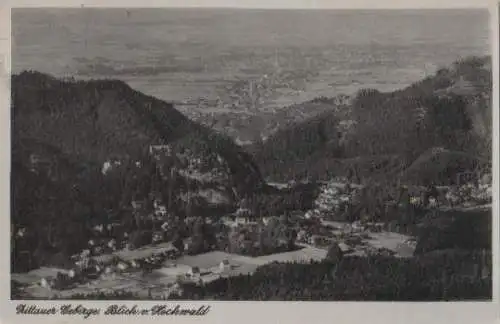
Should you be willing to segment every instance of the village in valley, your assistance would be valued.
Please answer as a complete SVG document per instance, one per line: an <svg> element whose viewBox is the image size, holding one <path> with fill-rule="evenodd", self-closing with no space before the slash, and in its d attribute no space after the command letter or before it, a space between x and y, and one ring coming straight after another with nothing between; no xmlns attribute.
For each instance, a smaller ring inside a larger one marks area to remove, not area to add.
<svg viewBox="0 0 500 324"><path fill-rule="evenodd" d="M319 190L312 209L287 211L280 215L255 215L247 198L240 200L235 211L219 217L192 215L184 218L171 214L160 195L149 194L147 199L129 202L132 213L143 229L140 234L128 232L121 222L111 220L94 224L87 248L60 263L64 267L43 267L24 273L12 274L13 284L19 287L22 298L84 298L88 295L99 294L116 296L121 290L139 298L168 299L171 294L178 296L184 283L203 285L220 278L252 274L261 266L277 262L310 263L341 255L365 256L376 255L399 258L412 258L418 245L417 239L408 228L417 222L408 215L424 211L460 209L491 209L492 190L491 174L485 173L476 181L462 181L461 185L445 187L415 187L401 186L398 198L375 202L369 207L366 188L342 178L314 184ZM171 169L171 173L180 172L185 176L189 174L204 177L198 170L204 162L181 155L180 159L187 158L184 170ZM151 146L150 151L157 161L161 161L161 154L172 157L172 149L167 146ZM267 184L279 191L309 184L291 182L282 184L273 183ZM195 229L186 238L175 234L180 222ZM103 176L121 165L117 160L104 163L102 170ZM27 230L21 227L16 234L16 241L20 247ZM210 170L212 179L221 173L215 168ZM139 169L142 165L138 160L135 164ZM219 156L219 163L225 163ZM468 273L474 277L478 273Z"/></svg>
<svg viewBox="0 0 500 324"><path fill-rule="evenodd" d="M283 301L414 301L491 300L492 296L493 109L492 100L493 83L487 10L416 11L258 10L204 10L181 8L174 10L49 9L12 11L13 71L10 77L11 100L10 219L10 295L13 300L236 300Z"/></svg>

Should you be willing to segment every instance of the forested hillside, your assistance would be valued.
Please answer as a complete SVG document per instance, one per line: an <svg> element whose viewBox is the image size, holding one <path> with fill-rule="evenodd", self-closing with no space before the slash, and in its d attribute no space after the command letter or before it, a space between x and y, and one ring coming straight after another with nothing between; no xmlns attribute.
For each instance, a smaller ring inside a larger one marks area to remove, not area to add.
<svg viewBox="0 0 500 324"><path fill-rule="evenodd" d="M134 231L142 231L139 219L134 221L131 202L159 200L177 217L187 217L200 210L207 212L213 207L225 210L235 209L240 196L249 195L262 185L260 174L251 157L229 139L189 120L167 103L137 92L121 81L108 80L90 81L59 80L36 72L24 72L12 77L12 204L13 260L31 263L31 267L41 264L56 264L70 254L84 247L92 226L101 223L118 222ZM167 150L159 161L150 151L151 144ZM186 202L186 190L192 194Z"/></svg>
<svg viewBox="0 0 500 324"><path fill-rule="evenodd" d="M425 182L428 177L420 177L420 164L425 164L425 159L433 159L435 168L432 172L436 181L442 183L449 181L458 172L471 171L477 168L488 168L491 154L492 115L491 108L491 63L489 57L473 57L458 61L448 68L440 69L434 74L404 89L388 93L367 89L359 91L353 99L351 105L339 111L332 105L331 111L280 131L264 142L258 143L250 148L265 177L278 181L300 178L314 178L325 179L332 176L354 176L360 181L390 175L405 180L410 172L412 181ZM441 154L429 154L434 149L440 150Z"/></svg>

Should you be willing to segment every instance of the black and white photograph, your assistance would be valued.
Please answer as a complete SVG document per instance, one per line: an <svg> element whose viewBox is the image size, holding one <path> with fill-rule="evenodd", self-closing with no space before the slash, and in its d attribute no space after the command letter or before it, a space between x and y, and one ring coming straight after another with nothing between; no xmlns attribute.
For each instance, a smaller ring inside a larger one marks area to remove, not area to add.
<svg viewBox="0 0 500 324"><path fill-rule="evenodd" d="M491 301L493 297L493 163L493 84L491 16L487 7L436 9L331 9L153 8L11 8L10 143L10 300L233 301Z"/></svg>

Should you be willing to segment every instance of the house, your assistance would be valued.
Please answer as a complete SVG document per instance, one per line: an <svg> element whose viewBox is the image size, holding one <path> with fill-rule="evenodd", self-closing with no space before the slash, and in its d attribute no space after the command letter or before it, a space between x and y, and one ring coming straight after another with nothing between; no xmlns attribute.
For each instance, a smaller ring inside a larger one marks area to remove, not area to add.
<svg viewBox="0 0 500 324"><path fill-rule="evenodd" d="M69 278L73 279L74 278L76 277L76 271L74 269L70 269L67 274Z"/></svg>
<svg viewBox="0 0 500 324"><path fill-rule="evenodd" d="M21 228L17 231L16 236L19 237L24 237L26 233L26 228Z"/></svg>
<svg viewBox="0 0 500 324"><path fill-rule="evenodd" d="M219 267L220 270L222 271L227 270L231 268L231 266L228 259L224 259L224 260L220 262Z"/></svg>
<svg viewBox="0 0 500 324"><path fill-rule="evenodd" d="M322 245L328 244L329 242L328 238L325 237L320 235L311 235L309 239L309 244L316 246L319 245L321 246Z"/></svg>
<svg viewBox="0 0 500 324"><path fill-rule="evenodd" d="M107 231L110 233L112 233L113 229L118 228L116 227L120 226L120 224L112 223L111 224L107 224L106 227Z"/></svg>
<svg viewBox="0 0 500 324"><path fill-rule="evenodd" d="M40 282L40 286L44 288L51 289L54 285L54 281L53 279L41 278Z"/></svg>
<svg viewBox="0 0 500 324"><path fill-rule="evenodd" d="M149 150L149 154L158 158L159 157L162 155L165 156L169 156L172 154L172 150L170 146L168 145L150 145Z"/></svg>
<svg viewBox="0 0 500 324"><path fill-rule="evenodd" d="M117 159L110 159L112 160L105 161L101 169L101 173L104 175L105 175L110 172L113 168L117 168L117 167L121 166L121 162Z"/></svg>
<svg viewBox="0 0 500 324"><path fill-rule="evenodd" d="M487 185L491 185L492 183L492 175L491 173L487 173L483 175L482 175L479 180L480 184Z"/></svg>
<svg viewBox="0 0 500 324"><path fill-rule="evenodd" d="M132 201L131 204L132 208L137 211L138 210L142 209L144 206L146 204L142 201Z"/></svg>
<svg viewBox="0 0 500 324"><path fill-rule="evenodd" d="M193 243L191 238L189 238L185 240L184 243L184 251L189 251Z"/></svg>
<svg viewBox="0 0 500 324"><path fill-rule="evenodd" d="M260 226L259 222L253 221L251 221L247 223L245 227L248 231L252 232L256 232L259 231Z"/></svg>
<svg viewBox="0 0 500 324"><path fill-rule="evenodd" d="M168 229L169 222L168 221L164 221L166 222L162 222L164 223L160 226L163 231L167 231Z"/></svg>
<svg viewBox="0 0 500 324"><path fill-rule="evenodd" d="M229 224L233 222L234 222L235 218L233 215L225 215L220 218L220 221L224 224Z"/></svg>
<svg viewBox="0 0 500 324"><path fill-rule="evenodd" d="M230 228L231 228L235 229L239 227L240 225L240 224L236 222L233 222L228 225Z"/></svg>
<svg viewBox="0 0 500 324"><path fill-rule="evenodd" d="M116 240L114 239L110 239L112 240L108 241L107 246L112 249L116 249Z"/></svg>
<svg viewBox="0 0 500 324"><path fill-rule="evenodd" d="M256 222L251 220L249 217L236 217L235 222L235 224L243 225L256 224Z"/></svg>
<svg viewBox="0 0 500 324"><path fill-rule="evenodd" d="M93 228L94 231L99 233L103 233L104 231L104 225L102 224L97 224L99 225L95 225Z"/></svg>
<svg viewBox="0 0 500 324"><path fill-rule="evenodd" d="M306 239L307 235L307 232L305 230L302 230L298 231L297 235L297 239L298 241L302 242Z"/></svg>
<svg viewBox="0 0 500 324"><path fill-rule="evenodd" d="M262 217L261 219L263 224L267 226L268 225L270 220L271 220L271 217Z"/></svg>
<svg viewBox="0 0 500 324"><path fill-rule="evenodd" d="M105 161L107 162L104 162L102 167L101 172L104 176L105 175L112 169L112 163L109 161Z"/></svg>
<svg viewBox="0 0 500 324"><path fill-rule="evenodd" d="M189 269L187 274L191 276L197 276L201 274L200 268L198 266L194 266Z"/></svg>
<svg viewBox="0 0 500 324"><path fill-rule="evenodd" d="M78 261L76 261L75 264L78 268L83 269L84 269L85 265L86 265L85 262L86 261L80 260Z"/></svg>
<svg viewBox="0 0 500 324"><path fill-rule="evenodd" d="M128 267L128 265L127 264L123 262L120 262L117 264L117 268L122 271L125 271Z"/></svg>
<svg viewBox="0 0 500 324"><path fill-rule="evenodd" d="M364 231L365 227L365 226L360 223L359 221L356 221L351 224L352 230L357 231Z"/></svg>
<svg viewBox="0 0 500 324"><path fill-rule="evenodd" d="M429 199L429 206L432 207L436 207L438 206L438 202L437 199L436 199L432 197L430 198Z"/></svg>
<svg viewBox="0 0 500 324"><path fill-rule="evenodd" d="M161 232L154 232L152 236L152 243L155 244L163 241L163 233Z"/></svg>
<svg viewBox="0 0 500 324"><path fill-rule="evenodd" d="M155 207L155 215L158 216L163 217L167 216L167 211L166 206L162 205L158 205L160 206Z"/></svg>
<svg viewBox="0 0 500 324"><path fill-rule="evenodd" d="M34 153L30 155L30 169L32 172L36 172L39 170L44 170L50 173L51 166L52 164L50 159Z"/></svg>
<svg viewBox="0 0 500 324"><path fill-rule="evenodd" d="M310 219L314 216L315 216L313 211L310 210L306 212L304 216L305 219ZM266 221L265 224L267 225Z"/></svg>
<svg viewBox="0 0 500 324"><path fill-rule="evenodd" d="M410 204L415 205L420 205L422 200L421 201L421 197L415 196L411 196L410 199Z"/></svg>

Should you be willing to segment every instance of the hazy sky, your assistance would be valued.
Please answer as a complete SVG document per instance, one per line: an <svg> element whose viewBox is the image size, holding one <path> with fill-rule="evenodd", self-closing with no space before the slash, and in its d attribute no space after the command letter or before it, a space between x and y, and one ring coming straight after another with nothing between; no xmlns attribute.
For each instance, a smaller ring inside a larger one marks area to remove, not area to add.
<svg viewBox="0 0 500 324"><path fill-rule="evenodd" d="M143 0L139 1L127 0L88 0L84 1L64 0L6 0L13 6L79 6L82 4L89 6L141 7L153 6L170 7L224 7L247 8L307 8L311 9L330 8L420 8L424 7L429 8L443 8L486 7L492 2L487 0Z"/></svg>

